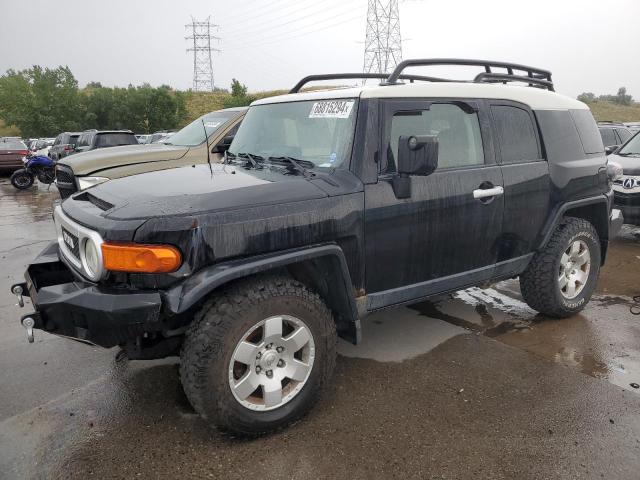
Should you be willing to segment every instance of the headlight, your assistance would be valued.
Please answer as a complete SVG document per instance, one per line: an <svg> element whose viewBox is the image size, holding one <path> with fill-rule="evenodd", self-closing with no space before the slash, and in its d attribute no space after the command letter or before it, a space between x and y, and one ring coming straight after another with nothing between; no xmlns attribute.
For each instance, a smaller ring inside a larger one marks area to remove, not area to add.
<svg viewBox="0 0 640 480"><path fill-rule="evenodd" d="M618 163L614 161L610 160L607 163L607 173L609 178L612 182L621 179L623 175L623 167Z"/></svg>
<svg viewBox="0 0 640 480"><path fill-rule="evenodd" d="M102 259L99 248L91 238L87 238L84 242L82 257L82 262L87 275L93 280L99 280L102 274Z"/></svg>
<svg viewBox="0 0 640 480"><path fill-rule="evenodd" d="M78 177L78 181L80 190L84 190L88 188L99 184L105 182L109 180L109 178L101 177L86 176L84 177Z"/></svg>

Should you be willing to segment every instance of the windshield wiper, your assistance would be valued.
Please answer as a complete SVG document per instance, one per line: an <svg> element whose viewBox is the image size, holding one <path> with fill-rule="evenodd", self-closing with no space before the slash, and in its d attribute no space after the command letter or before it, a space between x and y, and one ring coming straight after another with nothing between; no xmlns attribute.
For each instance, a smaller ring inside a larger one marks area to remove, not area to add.
<svg viewBox="0 0 640 480"><path fill-rule="evenodd" d="M247 159L249 164L255 169L264 168L258 164L258 160L264 161L264 158L258 155L243 152L235 154L227 152L226 150L225 154L225 158L224 163L229 163L228 160L235 159Z"/></svg>
<svg viewBox="0 0 640 480"><path fill-rule="evenodd" d="M272 156L267 160L283 161L288 163L296 170L301 173L306 178L311 178L316 175L307 169L316 166L311 162L306 161L297 159L293 157L287 156L278 156L276 157ZM304 163L309 168L305 168L302 164Z"/></svg>
<svg viewBox="0 0 640 480"><path fill-rule="evenodd" d="M626 156L636 156L640 155L640 152L626 152L622 153L616 153L616 155L625 157Z"/></svg>

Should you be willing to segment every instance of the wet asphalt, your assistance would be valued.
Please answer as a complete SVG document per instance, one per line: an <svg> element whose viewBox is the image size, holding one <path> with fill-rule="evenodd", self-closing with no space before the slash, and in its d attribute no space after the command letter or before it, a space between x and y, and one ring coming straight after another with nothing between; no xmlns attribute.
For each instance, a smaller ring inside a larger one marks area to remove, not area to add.
<svg viewBox="0 0 640 480"><path fill-rule="evenodd" d="M594 298L581 314L565 320L547 319L524 305L516 281L505 281L484 289L472 288L439 300L374 314L363 321L363 344L355 346L340 342L336 381L313 411L305 418L281 433L253 440L233 438L206 427L187 402L178 380L177 359L143 362L117 359L117 349L103 350L36 332L36 343L29 345L18 319L27 309L20 310L9 292L10 284L21 280L25 266L54 236L50 207L58 192L41 185L24 192L15 191L4 177L0 182L0 478L289 478L489 478L504 479L577 478L640 479L640 390L631 385L640 383L640 315L632 315L633 295L640 295L640 228L625 226L620 237L613 242Z"/></svg>

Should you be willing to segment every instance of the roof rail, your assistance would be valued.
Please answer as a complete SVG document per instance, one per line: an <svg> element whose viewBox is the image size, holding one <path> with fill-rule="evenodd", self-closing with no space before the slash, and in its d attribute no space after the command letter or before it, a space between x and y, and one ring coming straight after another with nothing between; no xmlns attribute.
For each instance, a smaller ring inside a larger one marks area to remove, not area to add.
<svg viewBox="0 0 640 480"><path fill-rule="evenodd" d="M388 78L390 74L382 73L339 73L335 74L325 74L309 75L300 80L289 92L291 94L299 92L304 85L313 81L326 80L351 79L375 79L384 80ZM450 80L430 76L410 75L401 74L396 78L403 80L408 80L412 83L417 80L419 81L440 82L446 82Z"/></svg>
<svg viewBox="0 0 640 480"><path fill-rule="evenodd" d="M392 85L396 84L402 73L407 67L418 66L441 66L445 65L466 66L476 66L483 67L485 71L474 78L473 82L479 83L486 82L490 83L497 82L523 82L535 87L542 87L554 92L554 88L550 71L528 66L513 63L467 59L440 58L442 59L411 59L402 61L382 84L385 85ZM493 68L506 69L507 73L493 72Z"/></svg>

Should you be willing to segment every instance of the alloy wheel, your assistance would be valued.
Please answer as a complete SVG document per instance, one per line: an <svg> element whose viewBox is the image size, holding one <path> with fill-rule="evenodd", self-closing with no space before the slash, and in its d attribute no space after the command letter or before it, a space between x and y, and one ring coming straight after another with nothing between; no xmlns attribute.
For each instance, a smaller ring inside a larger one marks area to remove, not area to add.
<svg viewBox="0 0 640 480"><path fill-rule="evenodd" d="M301 391L308 379L312 369L315 357L315 345L310 329L302 320L288 315L278 315L262 320L243 335L233 352L228 371L230 388L237 401L246 408L258 411L266 411L278 408L289 402Z"/></svg>
<svg viewBox="0 0 640 480"><path fill-rule="evenodd" d="M587 244L582 240L574 240L564 252L560 260L558 276L558 282L561 294L567 299L573 299L581 293L587 283L591 266L591 256Z"/></svg>

